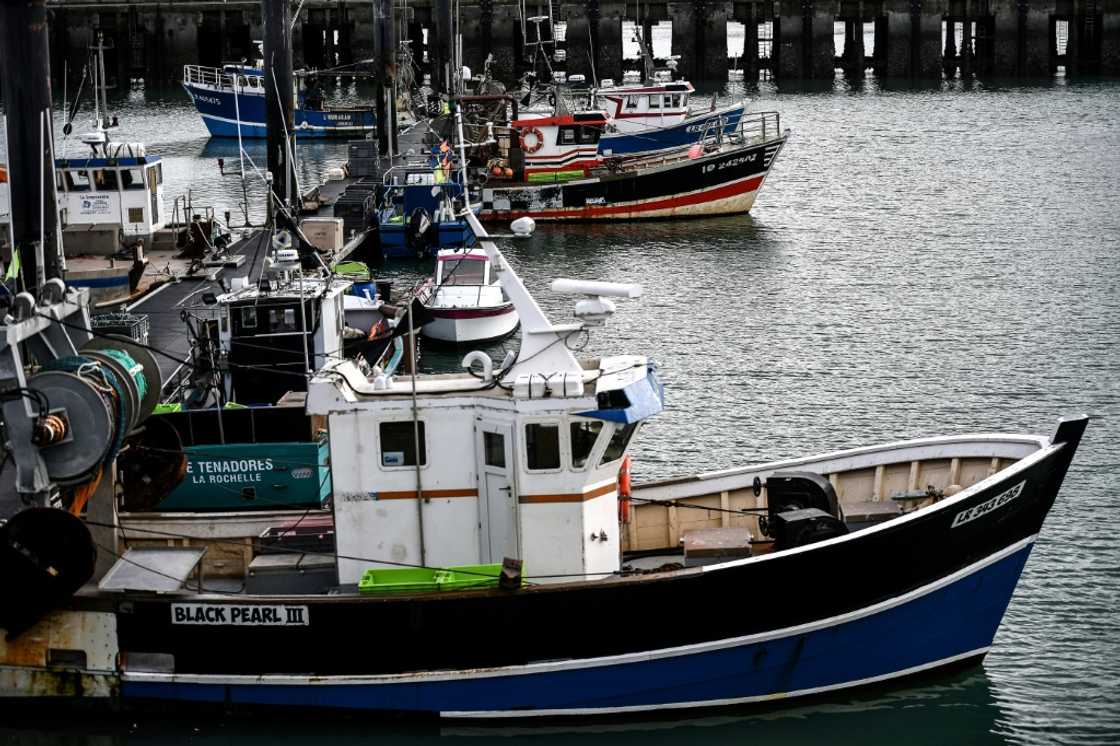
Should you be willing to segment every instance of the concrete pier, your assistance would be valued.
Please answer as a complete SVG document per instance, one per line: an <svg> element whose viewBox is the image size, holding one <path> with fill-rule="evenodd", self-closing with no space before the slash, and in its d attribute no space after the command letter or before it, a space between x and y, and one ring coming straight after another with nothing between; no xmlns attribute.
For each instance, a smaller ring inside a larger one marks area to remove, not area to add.
<svg viewBox="0 0 1120 746"><path fill-rule="evenodd" d="M777 78L829 78L839 71L855 77L870 69L884 77L919 78L943 75L1046 76L1063 66L1067 74L1120 75L1120 0L709 0L668 0L640 5L641 21L647 26L660 20L672 20L672 55L679 55L680 73L695 81L726 81L728 67L727 30L729 21L746 24L746 43L739 65L748 81L768 67ZM50 0L53 74L60 76L65 60L76 77L88 46L100 31L113 46L106 59L111 75L124 79L178 80L184 63L212 65L254 57L253 40L262 36L259 2L248 0L187 0L173 4L148 0ZM321 68L373 57L373 9L368 0L305 0L294 23L294 65ZM636 20L635 7L616 0L572 0L553 4L554 18L567 22L566 61L557 66L568 73L619 79L624 71L622 20ZM510 84L525 70L518 3L507 0L461 0L464 62L479 72L488 53L494 56L494 74ZM423 32L434 32L432 5L442 0L411 0L406 24L416 60L424 60ZM774 23L773 53L769 61L758 54L759 24ZM942 31L956 27L964 34L961 42L942 43ZM875 24L875 44L869 50L863 42L864 23ZM844 24L843 48L834 42L834 23ZM1065 35L1061 50L1056 38L1060 27ZM440 52L434 45L428 49L430 61Z"/></svg>

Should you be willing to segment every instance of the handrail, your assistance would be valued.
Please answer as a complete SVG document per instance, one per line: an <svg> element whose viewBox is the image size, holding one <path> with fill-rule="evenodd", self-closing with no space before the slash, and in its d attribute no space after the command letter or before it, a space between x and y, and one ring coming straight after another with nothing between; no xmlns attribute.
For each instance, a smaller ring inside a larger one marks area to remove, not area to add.
<svg viewBox="0 0 1120 746"><path fill-rule="evenodd" d="M243 72L235 73L228 73L218 68L196 65L184 65L183 82L187 84L206 86L220 90L239 91L263 91L262 76L254 75L247 75Z"/></svg>

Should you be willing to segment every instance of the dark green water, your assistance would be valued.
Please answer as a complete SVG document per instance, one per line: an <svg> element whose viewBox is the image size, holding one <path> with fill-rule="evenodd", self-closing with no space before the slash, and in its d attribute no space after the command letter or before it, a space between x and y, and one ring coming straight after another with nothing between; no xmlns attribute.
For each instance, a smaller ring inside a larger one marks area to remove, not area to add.
<svg viewBox="0 0 1120 746"><path fill-rule="evenodd" d="M278 723L271 719L145 721L93 726L38 722L0 726L9 742L285 743L421 741L450 736L515 742L772 743L1120 743L1120 283L1120 82L1057 80L1033 83L949 83L915 87L865 84L750 90L756 109L777 109L793 134L750 217L645 224L542 226L532 240L506 244L506 252L557 320L568 318L572 299L550 295L546 286L554 276L641 281L646 297L626 303L588 349L645 352L659 360L669 408L646 429L635 452L635 478L665 477L845 447L926 435L987 431L1049 432L1060 414L1084 411L1096 415L983 667L927 685L782 711L577 728L455 729L332 719ZM235 208L240 189L235 179L219 179L214 157L236 158L236 147L212 145L181 91L133 92L119 107L129 135L165 157L169 196L193 187L196 202ZM345 155L344 143L306 147L300 176L308 184ZM404 282L419 277L426 268L401 264L387 270ZM428 355L429 364L452 368L454 356Z"/></svg>

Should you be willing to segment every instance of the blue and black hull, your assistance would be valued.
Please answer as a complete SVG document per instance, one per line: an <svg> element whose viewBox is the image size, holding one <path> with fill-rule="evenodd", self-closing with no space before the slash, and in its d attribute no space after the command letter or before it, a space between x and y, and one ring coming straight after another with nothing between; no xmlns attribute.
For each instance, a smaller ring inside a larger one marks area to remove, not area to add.
<svg viewBox="0 0 1120 746"><path fill-rule="evenodd" d="M875 527L796 549L708 567L598 581L525 587L521 590L386 596L191 597L193 605L244 609L273 607L272 618L291 622L282 626L233 626L176 622L175 597L75 598L75 609L115 611L120 650L159 654L174 671L126 671L118 693L124 704L168 703L331 708L469 717L592 715L769 702L850 689L978 661L987 653L1042 524L1056 497L1087 421L1065 421L1050 444L957 496Z"/></svg>
<svg viewBox="0 0 1120 746"><path fill-rule="evenodd" d="M240 93L235 96L233 91L184 83L184 88L191 97L212 137L266 138L267 134L265 122L265 97L263 93ZM373 108L343 108L322 110L301 108L294 111L295 131L298 138L350 137L360 138L375 129L375 116Z"/></svg>

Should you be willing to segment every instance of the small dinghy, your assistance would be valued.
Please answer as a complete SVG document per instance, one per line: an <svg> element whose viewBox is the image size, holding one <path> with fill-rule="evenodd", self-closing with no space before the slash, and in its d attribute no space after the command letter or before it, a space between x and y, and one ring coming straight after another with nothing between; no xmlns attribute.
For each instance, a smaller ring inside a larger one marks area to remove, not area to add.
<svg viewBox="0 0 1120 746"><path fill-rule="evenodd" d="M509 336L517 329L519 322L517 311L505 293L484 249L447 249L438 251L436 271L421 299L433 320L422 328L422 335L427 339L456 344L471 344L496 341Z"/></svg>

